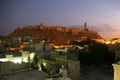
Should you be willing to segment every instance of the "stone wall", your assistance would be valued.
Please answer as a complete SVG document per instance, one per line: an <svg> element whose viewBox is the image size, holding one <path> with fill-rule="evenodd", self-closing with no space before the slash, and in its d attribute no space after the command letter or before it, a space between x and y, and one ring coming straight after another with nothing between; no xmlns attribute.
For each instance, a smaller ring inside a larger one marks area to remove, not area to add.
<svg viewBox="0 0 120 80"><path fill-rule="evenodd" d="M69 72L68 76L73 80L80 80L80 61L72 61L68 62L68 68Z"/></svg>
<svg viewBox="0 0 120 80"><path fill-rule="evenodd" d="M68 76L69 77L73 80L80 80L80 61L75 60L71 60L59 58L56 58L56 61L53 61L42 59L42 63L45 69L46 69L48 73L48 75L50 71L53 70L53 75L55 70L55 73L60 73L58 71L59 70L60 71L62 65L64 65L64 68L67 69L68 74L67 72ZM57 71L57 72L56 72L56 71Z"/></svg>
<svg viewBox="0 0 120 80"><path fill-rule="evenodd" d="M114 72L114 80L120 80L120 65L117 64L113 64Z"/></svg>
<svg viewBox="0 0 120 80"><path fill-rule="evenodd" d="M64 65L64 66L68 71L68 77L69 77L73 80L80 80L80 61L74 60L70 60L66 59L56 58L56 62L62 65Z"/></svg>

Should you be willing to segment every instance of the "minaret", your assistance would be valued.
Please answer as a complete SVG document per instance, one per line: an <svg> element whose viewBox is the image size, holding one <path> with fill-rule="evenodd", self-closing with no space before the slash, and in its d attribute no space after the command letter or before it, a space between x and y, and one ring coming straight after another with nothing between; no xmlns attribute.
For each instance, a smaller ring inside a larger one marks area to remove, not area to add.
<svg viewBox="0 0 120 80"><path fill-rule="evenodd" d="M42 23L40 23L40 26L44 26L44 24Z"/></svg>
<svg viewBox="0 0 120 80"><path fill-rule="evenodd" d="M87 30L87 23L85 21L84 26L84 30Z"/></svg>

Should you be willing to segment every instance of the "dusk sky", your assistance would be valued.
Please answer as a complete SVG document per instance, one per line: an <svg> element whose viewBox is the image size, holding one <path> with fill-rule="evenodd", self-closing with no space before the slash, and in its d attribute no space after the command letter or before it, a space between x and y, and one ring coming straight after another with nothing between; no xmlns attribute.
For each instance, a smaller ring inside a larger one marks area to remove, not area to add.
<svg viewBox="0 0 120 80"><path fill-rule="evenodd" d="M97 30L102 37L106 39L110 39L116 37L120 38L120 0L0 0L0 35L6 35L13 31L14 29L18 27L22 27L32 25L37 25L41 23L41 22L45 24L46 25L59 25L63 26L78 25L83 25L84 22L88 22L88 28L89 26Z"/></svg>

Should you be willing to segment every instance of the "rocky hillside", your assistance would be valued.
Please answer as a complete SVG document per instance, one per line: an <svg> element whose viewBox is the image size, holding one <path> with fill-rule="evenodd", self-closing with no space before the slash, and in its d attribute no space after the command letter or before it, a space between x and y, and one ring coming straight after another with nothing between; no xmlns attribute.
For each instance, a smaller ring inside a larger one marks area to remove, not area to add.
<svg viewBox="0 0 120 80"><path fill-rule="evenodd" d="M101 39L101 38L98 34L98 33L92 30L86 29L77 28L73 27L69 27L55 26L45 26L42 24L34 26L27 26L22 28L18 28L13 31L13 32L8 35L9 38L17 37L21 37L28 36L33 37L35 39L46 39L50 41L51 43L60 44L67 44L72 41L80 41L88 38L91 39Z"/></svg>

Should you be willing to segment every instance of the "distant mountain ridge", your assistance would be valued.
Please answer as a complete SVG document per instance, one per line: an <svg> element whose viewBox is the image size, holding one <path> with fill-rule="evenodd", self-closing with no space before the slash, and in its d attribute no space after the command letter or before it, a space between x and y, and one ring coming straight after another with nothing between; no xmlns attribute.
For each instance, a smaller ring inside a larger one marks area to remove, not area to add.
<svg viewBox="0 0 120 80"><path fill-rule="evenodd" d="M87 29L88 28L83 27L83 29L81 28L70 27L56 26L46 26L42 24L34 26L27 26L22 28L18 28L13 31L13 32L8 35L8 37L12 38L15 37L20 37L29 36L34 38L35 39L46 39L50 41L51 43L58 44L69 44L69 42L74 41L80 41L88 38L91 39L102 39L102 37L98 35L98 33L96 31Z"/></svg>

